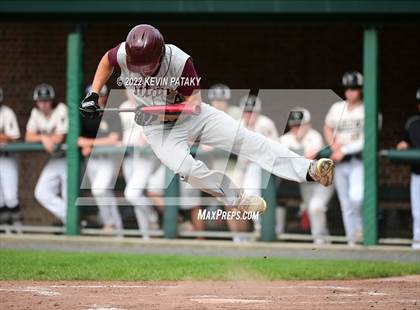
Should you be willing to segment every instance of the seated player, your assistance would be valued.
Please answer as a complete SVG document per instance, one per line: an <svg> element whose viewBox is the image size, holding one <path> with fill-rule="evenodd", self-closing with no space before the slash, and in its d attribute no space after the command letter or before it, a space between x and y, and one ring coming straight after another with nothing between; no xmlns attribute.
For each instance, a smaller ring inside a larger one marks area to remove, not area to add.
<svg viewBox="0 0 420 310"><path fill-rule="evenodd" d="M149 239L149 226L153 226L157 229L158 221L158 215L151 202L144 204L148 200L145 195L145 191L150 185L150 180L153 175L156 174L161 164L154 154L146 152L142 149L137 148L132 152L126 153L123 163L123 174L125 179L126 185L124 192L124 196L130 204L134 206L134 210L138 225L143 239ZM148 145L147 141L143 133L143 129L134 122L134 119L130 113L120 113L121 122L123 131L123 144L127 146L140 147L146 148ZM131 90L126 90L127 100L122 103L120 107L122 109L135 107L135 99Z"/></svg>
<svg viewBox="0 0 420 310"><path fill-rule="evenodd" d="M0 154L0 224L9 223L19 227L23 219L23 216L19 205L18 194L18 163L16 158L11 154L2 151ZM0 87L0 145L4 145L15 142L16 140L20 138L20 131L16 116L13 110L9 107L3 104L3 89Z"/></svg>
<svg viewBox="0 0 420 310"><path fill-rule="evenodd" d="M289 131L280 137L280 142L287 146L295 152L307 158L313 159L323 147L323 140L322 135L311 126L311 116L308 110L300 107L296 107L290 111L288 122ZM310 221L311 231L315 244L323 244L327 242L324 237L329 235L326 215L327 205L334 192L333 186L328 187L324 187L316 183L300 183L300 190L302 199L301 212L308 212Z"/></svg>
<svg viewBox="0 0 420 310"><path fill-rule="evenodd" d="M269 139L274 140L278 140L278 132L276 127L274 121L266 116L261 114L262 107L262 103L261 99L253 95L241 97L239 106L241 111L243 111L241 123L248 129L258 133ZM245 166L242 185L246 194L261 196L262 171L261 167L257 164L253 162L244 161L240 159L238 164ZM278 234L283 232L281 227L284 227L284 208L277 206L276 209L276 230ZM260 219L254 221L254 230L259 236L261 232L261 224Z"/></svg>
<svg viewBox="0 0 420 310"><path fill-rule="evenodd" d="M32 110L26 129L25 142L39 142L43 144L45 150L50 154L50 158L42 171L35 188L35 197L41 205L52 213L65 225L66 219L67 203L66 199L67 195L67 170L66 159L63 152L56 150L57 145L64 142L68 128L68 119L67 106L63 103L58 103L55 98L55 92L53 87L48 84L41 84L36 86L33 95L35 106Z"/></svg>
<svg viewBox="0 0 420 310"><path fill-rule="evenodd" d="M82 120L80 137L78 139L78 144L81 149L82 155L87 159L86 174L90 182L91 190L97 204L105 233L115 233L119 236L123 227L122 220L118 208L113 189L113 182L115 175L118 171L118 163L115 158L114 154L96 154L91 150L96 146L113 146L120 142L122 134L121 122L118 115L105 113L102 118L86 119ZM107 86L103 85L100 90L98 103L101 108L105 107L108 94ZM86 92L90 93L90 86L87 86Z"/></svg>

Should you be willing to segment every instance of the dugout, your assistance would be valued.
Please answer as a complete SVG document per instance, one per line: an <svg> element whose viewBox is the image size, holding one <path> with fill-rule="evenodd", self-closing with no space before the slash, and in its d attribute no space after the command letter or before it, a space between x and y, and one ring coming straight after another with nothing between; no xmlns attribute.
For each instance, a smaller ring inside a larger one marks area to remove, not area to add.
<svg viewBox="0 0 420 310"><path fill-rule="evenodd" d="M275 88L279 86L292 89L332 89L340 95L340 74L349 69L358 69L365 74L366 135L365 160L365 200L364 205L365 245L377 243L377 208L403 209L406 218L409 214L408 193L409 167L390 164L387 158L378 157L377 150L393 148L401 133L406 119L415 112L414 95L420 80L420 0L393 1L318 0L310 1L273 0L261 1L176 1L111 1L107 0L69 1L6 1L0 3L1 28L0 33L0 79L8 104L17 111L22 130L32 108L30 94L35 84L48 80L56 87L59 98L70 106L70 130L67 146L69 173L68 197L69 201L67 234L78 234L77 209L73 206L79 190L79 154L76 145L78 122L78 107L82 94L83 85L91 79L98 61L106 50L123 40L131 26L140 22L152 23L161 29L168 41L175 43L190 53L203 80L203 88L221 80L233 88ZM46 157L41 153L23 157L21 171L35 171L26 179L28 184L34 184L40 168L38 163ZM33 186L25 187L21 185L24 209L31 209L33 204ZM382 132L377 133L377 110L382 112L384 121ZM378 202L378 192L380 188L389 198ZM273 239L272 230L265 232L265 240ZM174 227L168 227L167 236L174 237ZM33 215L34 221L40 220L39 216ZM36 163L30 163L36 157Z"/></svg>

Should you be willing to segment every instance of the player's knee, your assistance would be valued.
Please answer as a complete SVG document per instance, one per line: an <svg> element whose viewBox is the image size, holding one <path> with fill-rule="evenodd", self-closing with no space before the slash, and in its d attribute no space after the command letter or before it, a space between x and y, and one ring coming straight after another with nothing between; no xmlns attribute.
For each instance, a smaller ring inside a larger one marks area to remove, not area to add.
<svg viewBox="0 0 420 310"><path fill-rule="evenodd" d="M203 162L202 162L198 160L187 160L189 161L185 161L175 169L173 171L177 174L179 174L182 178L187 179L191 176L195 176L195 177L201 174L203 170L208 171L208 169Z"/></svg>
<svg viewBox="0 0 420 310"><path fill-rule="evenodd" d="M328 211L327 210L327 207L323 198L322 200L321 197L317 197L316 195L313 197L312 197L308 204L308 211L311 213L315 214Z"/></svg>
<svg viewBox="0 0 420 310"><path fill-rule="evenodd" d="M17 196L9 196L5 195L3 203L4 203L4 205L11 208L12 207L14 207L19 204L19 202Z"/></svg>
<svg viewBox="0 0 420 310"><path fill-rule="evenodd" d="M126 187L124 191L124 197L130 202L135 200L143 196L143 189L136 189L128 187Z"/></svg>
<svg viewBox="0 0 420 310"><path fill-rule="evenodd" d="M363 195L362 193L354 192L350 192L349 194L349 198L353 206L354 205L361 205L363 201Z"/></svg>
<svg viewBox="0 0 420 310"><path fill-rule="evenodd" d="M49 198L49 194L48 191L45 190L43 186L37 185L35 189L35 190L34 194L36 199L40 204L44 205L47 203L48 203Z"/></svg>
<svg viewBox="0 0 420 310"><path fill-rule="evenodd" d="M309 204L308 211L309 209L309 213L314 214L319 214L325 212L326 212L326 206L320 202L319 201L315 201L315 202Z"/></svg>

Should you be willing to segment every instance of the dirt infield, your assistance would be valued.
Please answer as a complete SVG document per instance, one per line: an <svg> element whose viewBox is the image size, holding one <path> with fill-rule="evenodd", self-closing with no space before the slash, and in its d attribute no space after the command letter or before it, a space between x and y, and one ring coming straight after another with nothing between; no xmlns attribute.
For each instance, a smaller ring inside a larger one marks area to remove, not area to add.
<svg viewBox="0 0 420 310"><path fill-rule="evenodd" d="M2 309L79 309L111 310L136 309L318 309L420 309L420 276L369 280L333 281L269 281L247 282L225 282L205 281L201 282L185 281L169 282L165 281L159 282L96 282L64 281L58 282L4 281L0 282L0 300Z"/></svg>

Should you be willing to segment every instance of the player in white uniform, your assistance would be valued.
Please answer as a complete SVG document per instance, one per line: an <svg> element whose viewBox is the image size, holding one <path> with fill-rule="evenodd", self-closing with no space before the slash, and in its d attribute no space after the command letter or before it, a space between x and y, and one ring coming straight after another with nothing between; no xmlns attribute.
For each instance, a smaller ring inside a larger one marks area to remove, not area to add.
<svg viewBox="0 0 420 310"><path fill-rule="evenodd" d="M35 105L31 112L26 128L25 142L39 142L43 144L45 150L50 154L50 158L42 171L35 188L35 197L41 205L47 209L57 217L64 224L66 221L67 199L67 172L66 159L61 151L56 152L56 145L64 142L68 128L68 119L67 106L63 103L55 103L55 91L52 86L48 84L39 84L34 91L33 98Z"/></svg>
<svg viewBox="0 0 420 310"><path fill-rule="evenodd" d="M242 115L241 123L247 128L264 136L274 141L278 140L279 136L274 121L266 116L261 114L262 104L261 99L253 95L245 96L241 97L239 107L243 114ZM260 166L254 162L249 162L245 160L245 171L243 177L242 187L244 188L244 192L249 195L254 195L261 196L261 192L262 170ZM282 233L284 228L285 212L284 208L277 206L276 209L276 233L278 234ZM260 235L261 228L260 218L254 221L254 230ZM240 157L238 166L242 166L244 162Z"/></svg>
<svg viewBox="0 0 420 310"><path fill-rule="evenodd" d="M343 75L342 83L345 90L345 101L334 103L327 114L325 121L324 130L325 139L331 147L332 153L331 158L337 163L335 180L335 184L342 211L344 225L347 239L350 246L354 246L362 237L362 212L361 208L362 204L364 183L362 153L364 142L364 107L362 99L363 76L358 72L354 71L350 71Z"/></svg>
<svg viewBox="0 0 420 310"><path fill-rule="evenodd" d="M210 105L217 109L226 113L236 120L241 120L242 112L239 107L235 106L229 104L229 100L231 100L231 90L226 84L219 83L210 87L208 91L208 97Z"/></svg>
<svg viewBox="0 0 420 310"><path fill-rule="evenodd" d="M90 187L93 195L96 201L103 226L104 232L109 233L114 233L121 236L123 225L122 220L118 208L113 189L113 182L118 169L118 162L115 154L96 154L91 150L96 146L114 146L120 142L122 134L121 122L119 116L115 114L106 114L101 118L97 118L90 120L84 119L82 120L80 137L78 139L78 144L81 149L82 155L88 158L86 169L86 175L90 182ZM100 88L99 97L99 106L105 107L108 94L108 90L105 84ZM86 92L90 92L90 86L88 86Z"/></svg>
<svg viewBox="0 0 420 310"><path fill-rule="evenodd" d="M311 159L315 158L317 154L323 147L323 140L322 135L311 126L311 117L310 113L307 109L300 107L296 107L290 111L288 122L289 131L280 137L280 142L288 147L295 152ZM327 224L326 214L328 201L330 200L334 192L333 186L327 187L323 187L316 183L300 183L300 189L302 200L301 211L307 211L309 215L312 236L315 244L323 244L327 242L324 237L329 235Z"/></svg>
<svg viewBox="0 0 420 310"><path fill-rule="evenodd" d="M158 226L158 215L156 211L151 205L153 203L143 204L147 198L144 194L145 190L148 186L152 186L149 181L152 176L157 173L161 163L153 153L148 153L143 150L138 149L134 149L132 153L126 154L123 163L123 173L126 183L124 194L125 198L133 205L138 225L144 239L149 239L149 225ZM142 147L147 147L148 143L143 133L143 128L137 125L134 121L133 115L129 113L120 113L121 122L123 131L123 144L127 146ZM122 109L135 107L135 99L131 91L127 89L127 100L120 105ZM164 180L164 173L163 178L158 184L163 188ZM158 177L161 178L161 172ZM161 196L159 192L157 196Z"/></svg>
<svg viewBox="0 0 420 310"><path fill-rule="evenodd" d="M411 175L410 188L411 206L413 222L413 240L412 249L420 250L420 164L414 164L411 168L412 172ZM398 143L397 148L401 150L411 148L415 148L420 149L420 87L417 91L416 95L418 114L411 117L406 121L405 130L403 139Z"/></svg>
<svg viewBox="0 0 420 310"><path fill-rule="evenodd" d="M241 120L242 112L239 107L229 104L232 95L231 90L226 84L219 83L210 87L208 91L208 99L211 106L219 110L224 112L236 120ZM210 153L206 163L210 169L215 170L224 171L232 179L235 184L242 184L244 170L238 163L237 159L225 156L219 156L221 157L214 156ZM247 220L244 220L232 218L233 219L227 219L227 224L230 231L235 232L244 232L249 230L249 225ZM248 242L250 239L239 234L232 237L233 242L236 243ZM214 147L206 145L201 145L201 150L210 152L214 151ZM214 202L209 208L216 208L220 205L218 202Z"/></svg>
<svg viewBox="0 0 420 310"><path fill-rule="evenodd" d="M22 220L22 213L19 206L18 193L18 166L17 159L10 154L2 152L0 152L0 224L6 223L10 222L15 225L20 225ZM0 87L0 145L5 145L15 141L20 138L20 131L16 116L13 110L3 104L3 91Z"/></svg>
<svg viewBox="0 0 420 310"><path fill-rule="evenodd" d="M211 170L201 161L195 159L191 156L188 141L200 137L200 142L235 153L239 153L246 158L257 163L277 176L300 182L305 182L315 180L327 186L331 184L333 177L333 162L329 159L313 161L304 158L290 151L286 147L259 134L248 130L225 113L202 102L199 87L199 79L190 56L174 45L164 43L163 37L157 29L149 25L138 25L129 32L126 41L106 53L99 63L92 86L92 92L83 101L80 108L81 113L87 117L98 115L98 92L111 75L115 67L121 70L121 79L126 88L134 88L138 106L163 105L174 104L180 97L189 106L201 112L197 115L190 117L184 115L178 116L166 116L157 120L155 116L138 110L134 117L137 123L144 126L144 132L153 150L162 163L194 187L203 190L220 199L225 205L235 207L242 211L265 212L266 204L262 197L246 195L222 172Z"/></svg>

